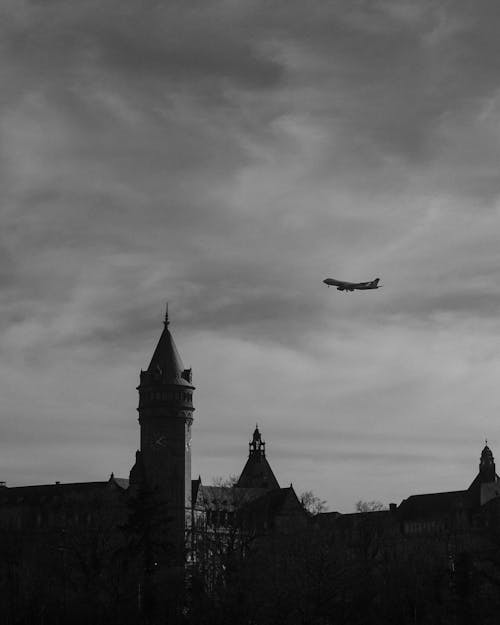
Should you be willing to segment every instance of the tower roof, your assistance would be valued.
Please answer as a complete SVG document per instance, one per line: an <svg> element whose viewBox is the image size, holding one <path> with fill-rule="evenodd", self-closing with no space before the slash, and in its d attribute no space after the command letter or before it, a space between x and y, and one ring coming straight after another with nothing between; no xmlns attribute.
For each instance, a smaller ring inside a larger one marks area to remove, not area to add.
<svg viewBox="0 0 500 625"><path fill-rule="evenodd" d="M493 462L494 460L493 455L491 449L487 446L487 440L485 446L483 449L481 453L481 461L482 463L487 462Z"/></svg>
<svg viewBox="0 0 500 625"><path fill-rule="evenodd" d="M169 330L168 307L164 323L164 328L154 352L147 370L146 371L164 384L174 384L178 385L191 386L191 370L185 369L173 338Z"/></svg>
<svg viewBox="0 0 500 625"><path fill-rule="evenodd" d="M469 488L469 490L480 488L481 484L497 483L499 478L496 473L496 470L493 453L486 443L481 453L479 467L479 472Z"/></svg>
<svg viewBox="0 0 500 625"><path fill-rule="evenodd" d="M279 488L279 484L265 456L265 443L262 439L260 432L256 425L251 442L249 444L249 456L238 481L235 487L244 488L262 488L271 490Z"/></svg>

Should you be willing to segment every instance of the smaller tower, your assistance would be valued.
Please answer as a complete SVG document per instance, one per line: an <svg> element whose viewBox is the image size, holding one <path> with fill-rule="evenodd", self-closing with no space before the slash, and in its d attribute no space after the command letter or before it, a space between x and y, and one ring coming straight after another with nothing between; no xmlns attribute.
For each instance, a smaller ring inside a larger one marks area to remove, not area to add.
<svg viewBox="0 0 500 625"><path fill-rule="evenodd" d="M275 476L266 458L265 451L265 443L256 424L252 439L249 444L249 456L244 468L235 487L244 488L261 488L271 490L280 488Z"/></svg>
<svg viewBox="0 0 500 625"><path fill-rule="evenodd" d="M479 469L479 475L481 483L491 483L496 481L496 471L494 459L491 449L488 446L486 440L486 444L481 453Z"/></svg>
<svg viewBox="0 0 500 625"><path fill-rule="evenodd" d="M265 443L262 439L257 423L253 435L252 440L249 444L249 456L260 456L265 457Z"/></svg>
<svg viewBox="0 0 500 625"><path fill-rule="evenodd" d="M481 453L479 467L479 471L468 490L472 495L478 505L483 505L492 499L500 496L500 480L496 473L495 464L493 454L486 441L486 444Z"/></svg>

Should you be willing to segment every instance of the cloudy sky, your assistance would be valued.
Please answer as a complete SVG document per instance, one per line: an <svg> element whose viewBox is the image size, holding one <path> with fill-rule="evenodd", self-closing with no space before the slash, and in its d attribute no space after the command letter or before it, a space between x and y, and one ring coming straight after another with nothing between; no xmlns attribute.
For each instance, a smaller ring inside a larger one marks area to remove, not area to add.
<svg viewBox="0 0 500 625"><path fill-rule="evenodd" d="M314 490L334 510L351 511L358 499L398 502L413 493L466 488L475 475L485 437L500 460L500 215L500 9L495 1L317 0L219 0L1 0L0 9L0 478L10 485L107 479L111 471L127 477L138 442L136 387L140 368L146 368L162 328L164 301L170 301L171 328L185 364L193 367L195 384L194 473L209 483L213 476L238 473L246 460L248 438L257 421L267 442L269 458L281 485ZM381 277L380 291L343 294L321 284L326 276L358 281Z"/></svg>

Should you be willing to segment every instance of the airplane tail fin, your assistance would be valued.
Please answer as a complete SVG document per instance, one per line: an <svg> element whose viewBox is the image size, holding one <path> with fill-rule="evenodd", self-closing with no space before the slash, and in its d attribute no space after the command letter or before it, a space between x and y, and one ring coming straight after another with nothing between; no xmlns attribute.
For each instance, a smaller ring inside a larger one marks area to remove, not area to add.
<svg viewBox="0 0 500 625"><path fill-rule="evenodd" d="M377 278L373 280L372 283L372 284L377 285L378 285L378 284L380 280L380 278Z"/></svg>

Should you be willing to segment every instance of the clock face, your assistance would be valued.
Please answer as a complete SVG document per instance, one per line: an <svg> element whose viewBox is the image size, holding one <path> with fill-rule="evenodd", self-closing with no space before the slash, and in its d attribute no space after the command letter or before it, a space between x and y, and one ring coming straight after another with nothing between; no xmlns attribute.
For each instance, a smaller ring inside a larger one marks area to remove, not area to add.
<svg viewBox="0 0 500 625"><path fill-rule="evenodd" d="M167 439L165 435L158 435L154 434L152 440L152 447L159 448L166 447L167 443Z"/></svg>

